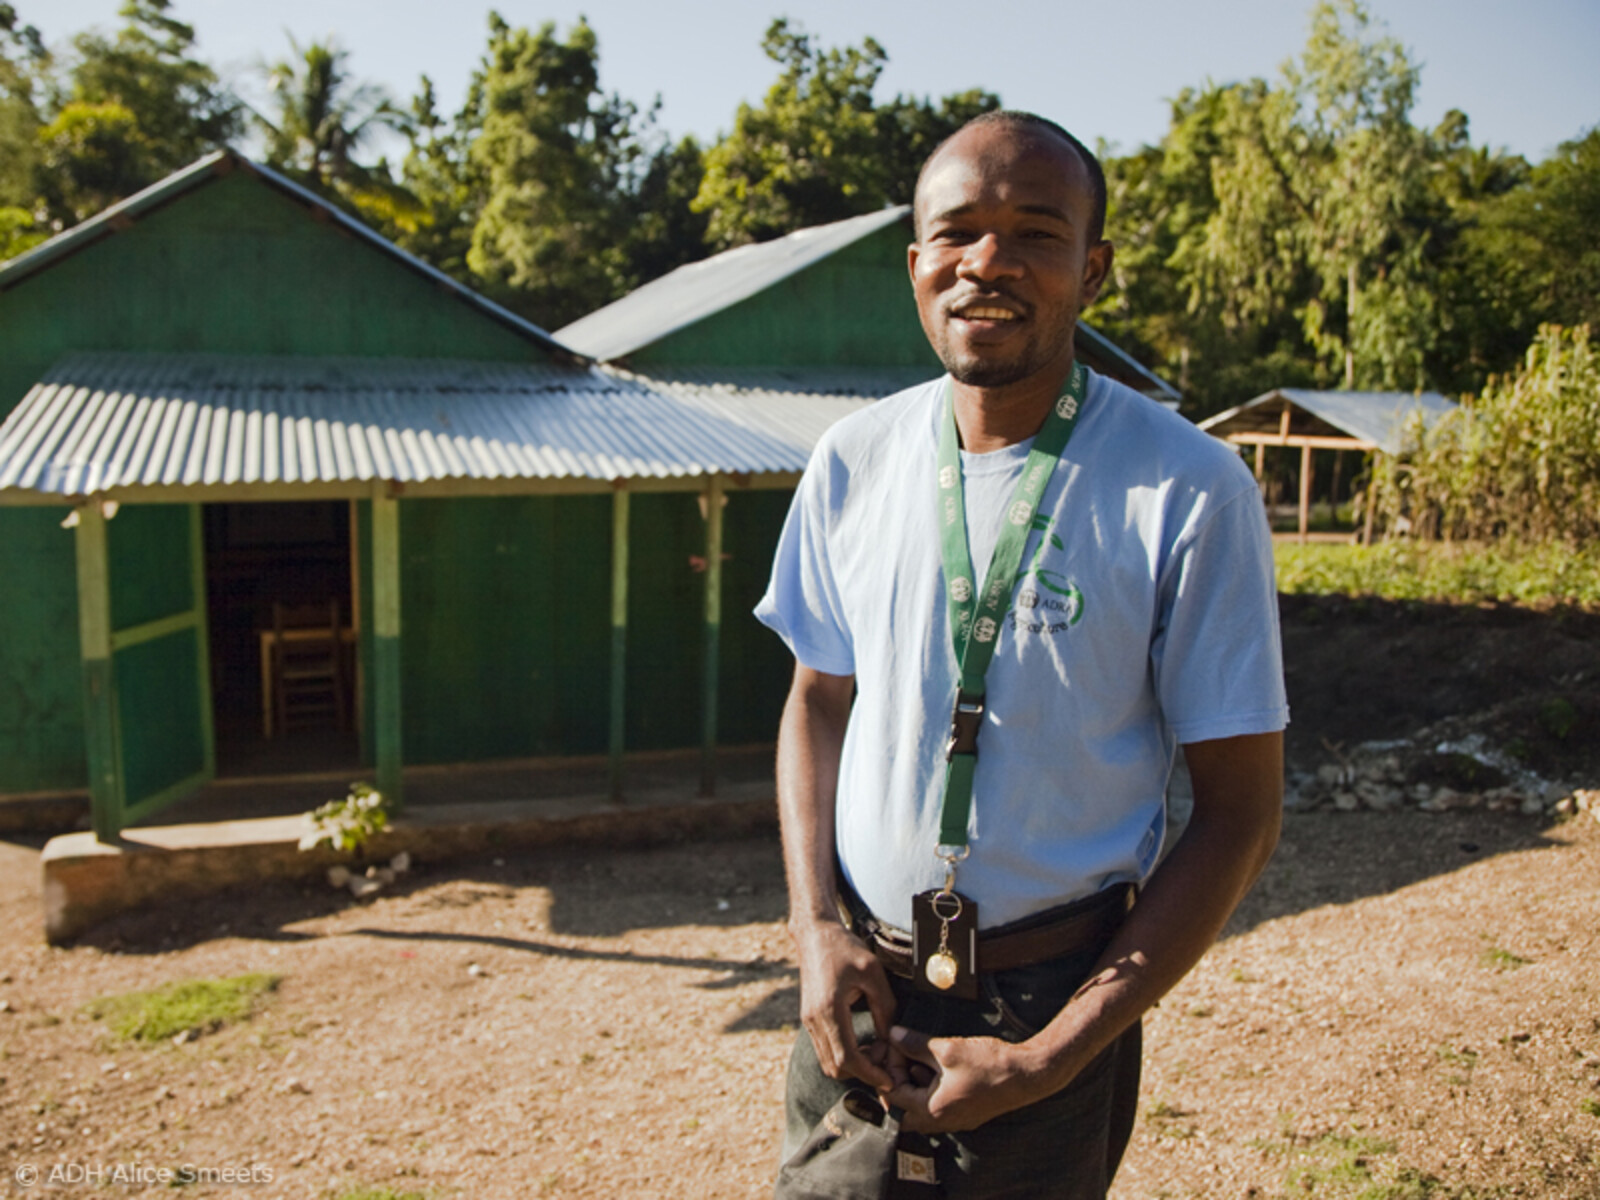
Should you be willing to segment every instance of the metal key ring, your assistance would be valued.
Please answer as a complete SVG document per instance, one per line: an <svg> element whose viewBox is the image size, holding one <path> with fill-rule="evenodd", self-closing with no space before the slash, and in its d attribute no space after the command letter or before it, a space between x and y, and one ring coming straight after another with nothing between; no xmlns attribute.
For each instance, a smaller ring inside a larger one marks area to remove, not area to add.
<svg viewBox="0 0 1600 1200"><path fill-rule="evenodd" d="M944 923L952 922L959 918L964 907L960 896L952 891L942 890L934 894L930 901L930 908L934 916ZM953 903L954 908L948 915L940 909L941 900L947 900Z"/></svg>

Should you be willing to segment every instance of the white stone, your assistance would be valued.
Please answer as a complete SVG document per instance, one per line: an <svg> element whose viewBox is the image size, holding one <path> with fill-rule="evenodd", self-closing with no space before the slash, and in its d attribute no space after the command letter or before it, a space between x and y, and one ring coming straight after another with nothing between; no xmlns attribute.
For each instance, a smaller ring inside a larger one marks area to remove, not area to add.
<svg viewBox="0 0 1600 1200"><path fill-rule="evenodd" d="M1334 806L1337 810L1346 812L1355 811L1360 807L1360 802L1357 796L1349 792L1342 791L1335 793L1333 798Z"/></svg>
<svg viewBox="0 0 1600 1200"><path fill-rule="evenodd" d="M351 877L351 871L344 865L334 865L328 869L326 876L330 886L336 889L346 887Z"/></svg>
<svg viewBox="0 0 1600 1200"><path fill-rule="evenodd" d="M487 974L486 969L477 963L470 963L467 969L470 976L475 977L481 977Z"/></svg>
<svg viewBox="0 0 1600 1200"><path fill-rule="evenodd" d="M1339 786L1344 780L1344 771L1340 766L1330 763L1325 763L1318 767L1316 774L1319 781L1325 785L1331 787Z"/></svg>
<svg viewBox="0 0 1600 1200"><path fill-rule="evenodd" d="M1522 800L1519 811L1524 815L1532 816L1541 815L1545 809L1543 801L1535 797L1529 797Z"/></svg>
<svg viewBox="0 0 1600 1200"><path fill-rule="evenodd" d="M392 857L389 863L390 869L397 874L403 874L411 869L411 857L408 852L402 851Z"/></svg>
<svg viewBox="0 0 1600 1200"><path fill-rule="evenodd" d="M382 884L375 880L359 876L355 876L349 880L348 887L352 895L358 899L364 899L376 893L382 889Z"/></svg>

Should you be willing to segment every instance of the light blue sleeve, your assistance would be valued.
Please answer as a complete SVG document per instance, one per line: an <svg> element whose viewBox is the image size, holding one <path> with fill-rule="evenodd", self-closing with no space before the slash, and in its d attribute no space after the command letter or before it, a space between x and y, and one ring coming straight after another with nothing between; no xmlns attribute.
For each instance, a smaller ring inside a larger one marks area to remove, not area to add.
<svg viewBox="0 0 1600 1200"><path fill-rule="evenodd" d="M816 450L797 489L777 547L768 588L753 614L782 638L801 665L829 674L852 675L856 672L854 648L833 570L828 533L839 497L834 495L832 461L826 437Z"/></svg>
<svg viewBox="0 0 1600 1200"><path fill-rule="evenodd" d="M1195 533L1175 550L1161 581L1160 624L1151 645L1151 661L1157 695L1166 722L1180 744L1281 730L1288 722L1270 528L1253 483L1223 503Z"/></svg>

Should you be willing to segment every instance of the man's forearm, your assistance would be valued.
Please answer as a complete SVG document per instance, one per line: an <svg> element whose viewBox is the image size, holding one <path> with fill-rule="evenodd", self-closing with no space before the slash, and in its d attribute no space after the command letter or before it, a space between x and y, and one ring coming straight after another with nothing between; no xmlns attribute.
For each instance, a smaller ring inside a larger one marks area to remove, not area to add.
<svg viewBox="0 0 1600 1200"><path fill-rule="evenodd" d="M1270 858L1281 825L1282 777L1281 739L1277 734L1188 747L1196 798L1194 814L1178 845L1155 872L1089 981L1029 1048L1041 1058L1034 1065L1048 1094L1067 1084L1090 1061L1170 990L1204 955Z"/></svg>
<svg viewBox="0 0 1600 1200"><path fill-rule="evenodd" d="M777 793L786 874L789 888L791 932L798 921L837 920L834 869L835 800L841 752L854 685L850 677L826 676L800 668L797 672L780 724L777 755Z"/></svg>

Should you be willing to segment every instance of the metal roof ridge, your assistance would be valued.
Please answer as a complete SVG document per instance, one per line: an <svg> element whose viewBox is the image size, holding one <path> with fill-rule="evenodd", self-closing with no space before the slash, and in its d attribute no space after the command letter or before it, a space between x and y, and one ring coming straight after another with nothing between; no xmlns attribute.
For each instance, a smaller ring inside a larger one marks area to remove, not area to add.
<svg viewBox="0 0 1600 1200"><path fill-rule="evenodd" d="M180 194L213 174L218 162L239 157L227 149L218 149L74 225L53 235L42 243L0 265L0 291L46 267L78 246L114 230L116 218L137 214L172 196Z"/></svg>

